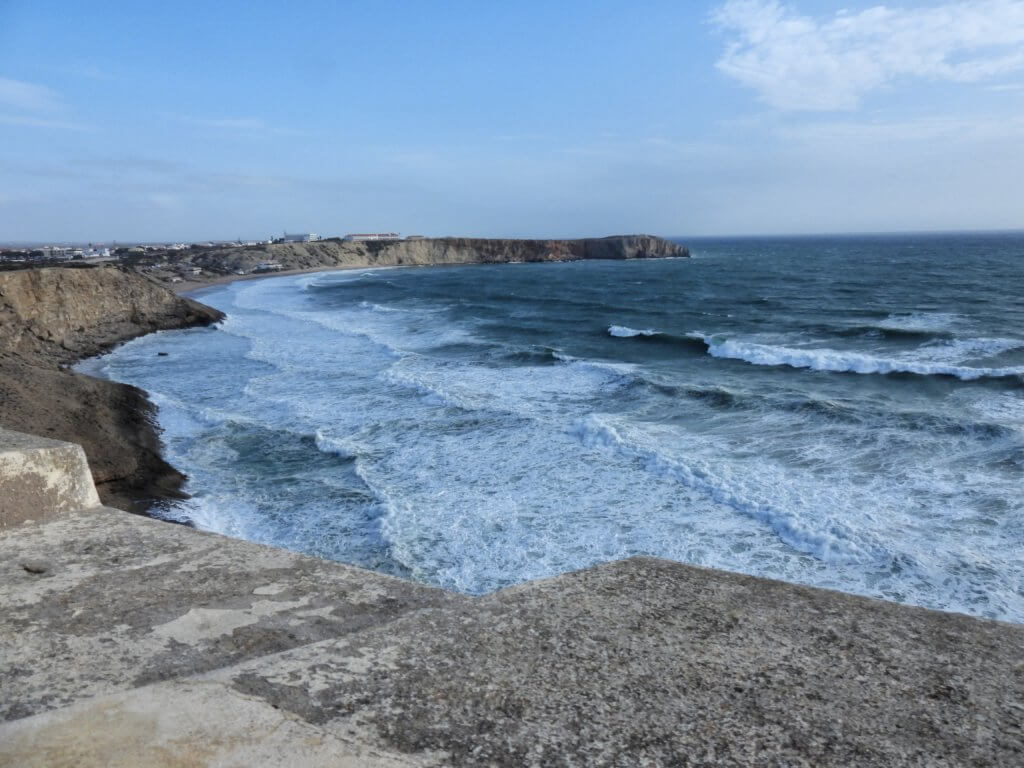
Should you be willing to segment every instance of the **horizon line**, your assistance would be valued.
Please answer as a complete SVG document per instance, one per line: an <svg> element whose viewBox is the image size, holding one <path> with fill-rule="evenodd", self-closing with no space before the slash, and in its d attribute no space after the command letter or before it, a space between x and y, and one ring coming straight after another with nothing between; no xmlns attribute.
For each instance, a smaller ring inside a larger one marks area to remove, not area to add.
<svg viewBox="0 0 1024 768"><path fill-rule="evenodd" d="M722 234L659 235L642 231L604 235L560 236L498 235L427 235L424 239L468 238L473 239L520 240L569 240L640 235L659 237L667 240L750 239L788 239L811 238L937 236L1024 235L1024 227L1016 228L940 229L933 230L919 229L896 230L828 231L767 233L763 232ZM194 244L208 242L218 245L230 244L253 239L265 243L266 237L255 238L205 238L187 239L175 238L153 239L113 239L13 240L0 242L0 248L18 248L51 245L75 245L90 244L107 246L115 244L126 246L135 245L162 245L170 243ZM320 239L342 239L342 235L331 235Z"/></svg>

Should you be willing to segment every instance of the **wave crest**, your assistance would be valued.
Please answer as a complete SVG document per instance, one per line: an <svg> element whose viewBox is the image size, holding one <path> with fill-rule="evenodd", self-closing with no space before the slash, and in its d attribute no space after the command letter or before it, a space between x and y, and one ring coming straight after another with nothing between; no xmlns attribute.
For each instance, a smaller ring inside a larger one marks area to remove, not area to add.
<svg viewBox="0 0 1024 768"><path fill-rule="evenodd" d="M735 487L716 473L704 461L694 460L688 463L662 453L656 449L628 439L614 426L593 414L573 424L569 432L587 447L613 451L642 462L646 470L654 474L669 477L696 491L705 494L715 501L767 525L790 547L828 562L846 563L875 561L885 556L884 548L870 541L859 543L857 534L843 523L827 517L815 526L798 513L753 498L740 487Z"/></svg>
<svg viewBox="0 0 1024 768"><path fill-rule="evenodd" d="M614 325L610 325L607 330L609 336L621 338L646 337L652 337L661 335L659 331L652 329L644 329L640 330L631 328L626 326Z"/></svg>
<svg viewBox="0 0 1024 768"><path fill-rule="evenodd" d="M716 338L708 335L698 334L708 345L708 354L717 358L741 360L754 365L773 366L784 366L828 372L887 375L892 374L911 374L923 376L948 376L968 381L990 378L1024 377L1024 366L996 367L975 367L934 360L916 360L880 357L864 353L823 348L800 348Z"/></svg>

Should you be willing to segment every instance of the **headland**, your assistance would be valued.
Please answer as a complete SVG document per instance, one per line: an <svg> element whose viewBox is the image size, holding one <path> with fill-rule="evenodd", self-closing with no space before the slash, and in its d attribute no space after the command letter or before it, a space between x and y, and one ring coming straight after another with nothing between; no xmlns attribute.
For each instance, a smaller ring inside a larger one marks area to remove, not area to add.
<svg viewBox="0 0 1024 768"><path fill-rule="evenodd" d="M690 256L687 248L662 238L649 235L623 235L598 238L562 239L516 239L452 237L444 238L413 238L389 240L350 240L331 238L307 242L264 243L249 245L194 246L179 250L153 249L129 256L127 263L156 280L173 285L178 292L187 292L207 285L271 274L288 274L320 270L377 267L553 262L593 259L677 258Z"/></svg>

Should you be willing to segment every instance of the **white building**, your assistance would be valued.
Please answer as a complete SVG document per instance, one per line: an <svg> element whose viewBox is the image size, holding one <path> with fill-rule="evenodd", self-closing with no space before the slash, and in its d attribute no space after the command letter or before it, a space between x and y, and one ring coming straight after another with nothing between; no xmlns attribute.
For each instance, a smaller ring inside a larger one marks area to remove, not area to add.
<svg viewBox="0 0 1024 768"><path fill-rule="evenodd" d="M401 240L400 233L389 232L391 233L361 233L349 234L344 237L344 241L384 241Z"/></svg>
<svg viewBox="0 0 1024 768"><path fill-rule="evenodd" d="M318 241L321 239L319 235L313 233L293 234L285 233L282 238L284 242L311 242Z"/></svg>

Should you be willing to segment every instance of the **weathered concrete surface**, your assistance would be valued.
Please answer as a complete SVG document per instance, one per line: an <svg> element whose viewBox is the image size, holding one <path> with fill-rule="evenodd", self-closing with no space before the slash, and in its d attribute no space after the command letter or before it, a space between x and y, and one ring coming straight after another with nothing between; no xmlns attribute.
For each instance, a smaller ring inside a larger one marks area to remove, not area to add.
<svg viewBox="0 0 1024 768"><path fill-rule="evenodd" d="M137 689L0 726L0 765L22 768L168 768L293 766L297 768L410 768L437 765L439 761L426 755L410 756L380 750L366 744L360 733L341 738L256 698L245 696L226 685L209 681L186 680Z"/></svg>
<svg viewBox="0 0 1024 768"><path fill-rule="evenodd" d="M0 530L31 520L41 521L55 518L65 513L100 505L84 451L78 445L0 429Z"/></svg>
<svg viewBox="0 0 1024 768"><path fill-rule="evenodd" d="M0 530L0 766L222 766L273 765L430 766L1024 766L1024 628L646 558L635 558L473 599L381 575L96 506Z"/></svg>
<svg viewBox="0 0 1024 768"><path fill-rule="evenodd" d="M384 623L416 608L466 601L462 597L379 574L100 507L39 524L27 524L0 534L0 722L67 705L83 698L201 672Z"/></svg>
<svg viewBox="0 0 1024 768"><path fill-rule="evenodd" d="M444 765L551 766L719 765L742 766L1024 766L1024 628L639 557L542 582L527 584L459 605L413 613L389 625L291 651L209 675L339 736L374 725L379 746L411 754L446 754Z"/></svg>
<svg viewBox="0 0 1024 768"><path fill-rule="evenodd" d="M154 765L691 766L1004 766L1024 764L1024 628L643 558L636 558L470 600L454 600L408 611L394 620L208 673L87 699L65 708L0 725L0 765ZM58 659L65 673L76 662ZM195 532L173 527L189 539Z"/></svg>

